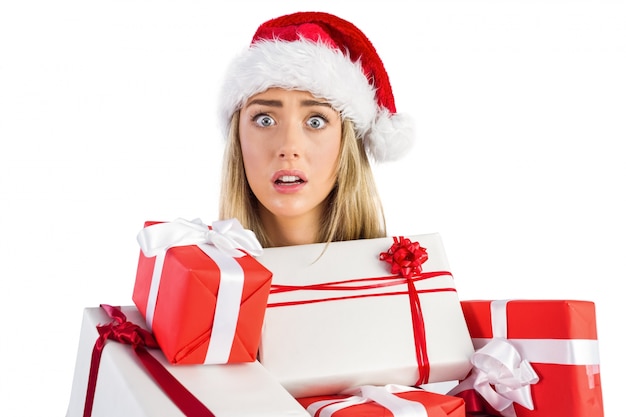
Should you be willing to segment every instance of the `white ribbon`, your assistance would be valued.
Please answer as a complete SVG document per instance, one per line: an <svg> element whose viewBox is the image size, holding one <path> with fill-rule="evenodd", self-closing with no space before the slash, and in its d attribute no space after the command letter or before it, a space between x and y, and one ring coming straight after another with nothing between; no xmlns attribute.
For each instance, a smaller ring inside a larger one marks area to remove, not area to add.
<svg viewBox="0 0 626 417"><path fill-rule="evenodd" d="M331 417L335 412L348 407L369 402L374 402L389 410L394 417L427 417L428 414L423 404L418 402L404 399L393 394L398 393L412 391L419 391L419 389L412 387L390 384L382 386L365 385L343 391L342 394L352 395L344 399L323 400L312 403L307 407L307 411L313 416L320 410L319 417Z"/></svg>
<svg viewBox="0 0 626 417"><path fill-rule="evenodd" d="M236 219L231 219L213 222L211 230L198 219L191 221L178 219L168 223L159 223L146 227L139 232L137 239L142 251L146 257L156 256L146 310L146 324L152 329L155 306L166 252L171 247L196 245L202 250L216 263L220 270L220 280L216 302L211 339L205 359L204 364L218 364L227 362L234 338L243 289L244 273L240 266L233 258L243 256L248 253L256 257L262 253L262 248L253 232L243 228Z"/></svg>
<svg viewBox="0 0 626 417"><path fill-rule="evenodd" d="M534 410L534 406L529 385L537 383L539 379L529 361L522 358L513 345L501 338L494 338L483 347L476 351L470 360L474 366L471 375L463 381L448 394L453 395L467 389L474 389L495 409L502 415L506 417L512 417L516 416L513 403L517 403L530 410Z"/></svg>
<svg viewBox="0 0 626 417"><path fill-rule="evenodd" d="M244 271L234 258L222 252L214 246L206 244L201 244L197 246L202 250L216 263L220 270L220 279L214 314L211 336L204 362L206 364L223 364L228 362L232 345L236 332L236 326L238 320L244 281Z"/></svg>
<svg viewBox="0 0 626 417"><path fill-rule="evenodd" d="M521 357L532 363L545 363L561 365L574 365L597 366L600 364L599 351L599 345L597 340L585 339L514 339L506 338L507 342L513 346L519 353ZM472 338L473 344L476 349L480 349L490 343L494 339L488 338Z"/></svg>
<svg viewBox="0 0 626 417"><path fill-rule="evenodd" d="M529 385L537 383L539 379L527 358L523 358L518 350L511 344L505 340L508 335L506 307L508 300L495 300L490 303L493 339L483 347L477 350L471 360L477 373L474 387L480 395L505 417L512 417L516 416L513 403L517 403L530 410L535 409Z"/></svg>
<svg viewBox="0 0 626 417"><path fill-rule="evenodd" d="M239 249L244 250L254 257L262 254L262 247L252 230L244 229L237 219L230 219L212 222L211 229L198 218L191 221L179 218L171 222L159 223L143 228L136 237L141 249L146 257L152 257L164 252L171 247L194 245L204 243L213 245L231 257L241 257L246 254Z"/></svg>

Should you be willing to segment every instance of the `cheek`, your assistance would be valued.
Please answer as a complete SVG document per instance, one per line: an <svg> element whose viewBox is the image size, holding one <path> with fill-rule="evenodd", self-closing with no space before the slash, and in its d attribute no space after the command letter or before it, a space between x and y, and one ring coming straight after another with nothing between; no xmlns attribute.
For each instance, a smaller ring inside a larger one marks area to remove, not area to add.
<svg viewBox="0 0 626 417"><path fill-rule="evenodd" d="M249 145L245 145L242 143L241 147L243 163L246 174L246 176L250 177L254 177L254 173L259 170L259 167L263 165L262 161L262 157L258 150L254 147Z"/></svg>
<svg viewBox="0 0 626 417"><path fill-rule="evenodd" d="M254 167L254 165L258 164L259 159L263 158L265 154L265 150L264 147L260 146L259 141L255 140L249 136L250 134L246 128L240 126L240 146L244 165L247 169Z"/></svg>
<svg viewBox="0 0 626 417"><path fill-rule="evenodd" d="M340 149L340 140L326 142L326 146L320 146L316 148L316 158L319 163L319 168L325 172L330 176L335 177L335 172L339 157Z"/></svg>

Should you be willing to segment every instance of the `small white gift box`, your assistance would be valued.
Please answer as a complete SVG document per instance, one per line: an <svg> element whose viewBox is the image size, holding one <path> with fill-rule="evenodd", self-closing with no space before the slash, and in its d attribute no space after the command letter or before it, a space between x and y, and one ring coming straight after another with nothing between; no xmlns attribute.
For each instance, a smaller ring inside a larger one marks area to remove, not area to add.
<svg viewBox="0 0 626 417"><path fill-rule="evenodd" d="M243 417L311 417L306 411L277 381L258 361L242 363L211 365L171 365L159 349L148 349L149 353L157 359L175 378L216 416ZM91 417L118 416L149 417L158 415L173 416L184 416L180 409L169 399L148 373L129 345L107 340L104 347L99 368ZM112 322L103 309L95 308L85 308L71 393L66 417L83 417L92 353L98 334L96 326ZM133 306L120 308L130 322L146 328L145 322L137 309Z"/></svg>

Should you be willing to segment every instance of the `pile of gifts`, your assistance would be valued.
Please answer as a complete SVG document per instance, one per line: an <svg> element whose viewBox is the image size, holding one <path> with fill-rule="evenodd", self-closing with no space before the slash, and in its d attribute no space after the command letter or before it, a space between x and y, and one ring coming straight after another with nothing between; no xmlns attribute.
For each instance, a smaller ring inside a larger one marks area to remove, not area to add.
<svg viewBox="0 0 626 417"><path fill-rule="evenodd" d="M262 249L252 232L245 229L234 219L205 224L179 219L171 222L147 222L138 235L140 253L131 307L103 305L85 309L67 417L82 416L210 416L300 417L399 416L441 417L490 416L519 417L603 417L603 412L594 303L587 300L459 300L439 233Z"/></svg>

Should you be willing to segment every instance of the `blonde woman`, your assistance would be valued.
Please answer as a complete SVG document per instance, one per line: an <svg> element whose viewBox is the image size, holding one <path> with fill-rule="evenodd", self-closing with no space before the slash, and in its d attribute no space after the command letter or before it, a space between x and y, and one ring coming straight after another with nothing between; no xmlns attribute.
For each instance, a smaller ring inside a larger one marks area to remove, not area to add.
<svg viewBox="0 0 626 417"><path fill-rule="evenodd" d="M254 231L264 247L281 246L380 237L386 234L385 217L369 162L394 160L403 155L412 143L413 131L409 118L396 112L393 95L386 70L371 42L356 26L334 15L320 12L298 12L265 22L257 30L249 48L234 60L227 74L220 99L222 125L227 141L224 157L222 189L220 199L220 218L237 218L245 227Z"/></svg>

